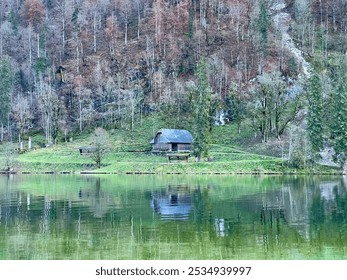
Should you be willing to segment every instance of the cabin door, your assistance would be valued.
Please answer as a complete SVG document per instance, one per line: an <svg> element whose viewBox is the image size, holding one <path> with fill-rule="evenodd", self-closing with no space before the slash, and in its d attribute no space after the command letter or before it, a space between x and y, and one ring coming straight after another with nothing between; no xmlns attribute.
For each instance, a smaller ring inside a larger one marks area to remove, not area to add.
<svg viewBox="0 0 347 280"><path fill-rule="evenodd" d="M172 147L172 151L178 151L178 144L174 144L173 142Z"/></svg>

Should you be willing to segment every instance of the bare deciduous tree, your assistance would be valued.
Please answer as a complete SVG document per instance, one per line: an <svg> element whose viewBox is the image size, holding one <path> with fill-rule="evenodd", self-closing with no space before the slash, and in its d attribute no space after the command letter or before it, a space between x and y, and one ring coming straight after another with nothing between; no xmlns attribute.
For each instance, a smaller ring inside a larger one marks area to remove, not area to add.
<svg viewBox="0 0 347 280"><path fill-rule="evenodd" d="M23 139L24 134L28 129L30 126L32 118L32 114L30 108L30 101L28 97L22 95L18 95L14 100L13 102L12 111L13 118L15 119L17 127L19 131L19 139Z"/></svg>
<svg viewBox="0 0 347 280"><path fill-rule="evenodd" d="M18 154L16 150L16 145L10 142L9 142L5 144L4 143L2 154L3 154L2 159L3 157L3 161L2 165L5 171L9 172L13 170Z"/></svg>
<svg viewBox="0 0 347 280"><path fill-rule="evenodd" d="M38 105L39 110L41 113L41 123L44 130L45 134L46 141L48 145L53 144L56 140L58 124L59 119L62 117L60 116L62 105L57 95L51 85L45 82L41 81L39 87L37 91Z"/></svg>
<svg viewBox="0 0 347 280"><path fill-rule="evenodd" d="M92 141L94 148L94 149L91 155L91 159L96 163L98 169L99 168L100 168L103 160L107 154L109 150L108 140L108 135L107 131L102 128L98 127L99 128L96 128L92 136Z"/></svg>

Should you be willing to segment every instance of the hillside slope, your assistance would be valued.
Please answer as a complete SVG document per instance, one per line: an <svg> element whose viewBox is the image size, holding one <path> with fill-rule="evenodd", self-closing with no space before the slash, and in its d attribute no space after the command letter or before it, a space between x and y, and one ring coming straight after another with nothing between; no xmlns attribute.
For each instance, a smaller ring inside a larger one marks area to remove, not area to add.
<svg viewBox="0 0 347 280"><path fill-rule="evenodd" d="M18 1L2 0L0 11L0 72L1 80L0 141L26 141L38 133L45 136L44 142L48 145L91 131L98 125L110 130L115 129L135 130L142 126L145 116L161 114L170 127L191 129L193 125L192 113L196 102L192 95L192 90L198 88L197 67L199 61L206 58L208 82L210 92L208 113L212 124L216 115L221 123L235 123L239 129L248 126L249 130L241 134L240 145L246 147L250 143L260 147L259 151L266 151L270 142L270 155L280 155L284 146L290 144L291 135L297 135L299 130L305 139L308 102L304 93L311 72L321 73L324 93L330 92L335 69L334 58L346 52L347 8L345 1L274 0L139 0L135 1L117 0L64 0L60 1L42 0L24 0ZM335 109L330 109L325 119L331 119ZM325 94L324 98L329 103L332 95ZM324 137L328 139L330 135L324 127Z"/></svg>

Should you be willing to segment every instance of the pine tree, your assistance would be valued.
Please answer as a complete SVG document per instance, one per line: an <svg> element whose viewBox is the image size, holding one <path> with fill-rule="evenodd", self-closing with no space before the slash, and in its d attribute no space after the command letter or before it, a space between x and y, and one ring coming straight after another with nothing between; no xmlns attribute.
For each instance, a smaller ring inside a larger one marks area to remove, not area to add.
<svg viewBox="0 0 347 280"><path fill-rule="evenodd" d="M228 98L226 101L227 105L228 104L231 111L230 116L231 116L231 120L237 124L238 132L239 135L241 132L241 123L244 117L244 113L245 107L244 109L243 104L240 99L240 98L237 94L237 92L235 88L232 88L230 91Z"/></svg>
<svg viewBox="0 0 347 280"><path fill-rule="evenodd" d="M11 66L9 60L5 59L0 59L0 113L0 123L1 129L0 134L1 132L1 137L0 141L3 141L3 126L7 123L8 117L9 112L10 112L11 89L12 83L11 85L12 77Z"/></svg>
<svg viewBox="0 0 347 280"><path fill-rule="evenodd" d="M266 53L266 51L268 43L268 34L269 28L271 23L269 15L269 4L267 0L262 0L260 1L258 25L260 34L261 36L261 45L264 53Z"/></svg>
<svg viewBox="0 0 347 280"><path fill-rule="evenodd" d="M339 164L346 170L347 156L347 71L345 61L344 59L341 59L333 76L335 87L333 98L333 111L335 115L333 122L331 125L331 135L334 145L336 155L336 159Z"/></svg>
<svg viewBox="0 0 347 280"><path fill-rule="evenodd" d="M323 110L322 99L322 90L320 77L318 73L314 73L311 77L308 82L308 90L307 95L309 104L308 105L308 133L313 152L315 158L318 153L323 147L323 129L322 114Z"/></svg>
<svg viewBox="0 0 347 280"><path fill-rule="evenodd" d="M210 139L210 116L209 112L211 100L211 90L208 83L207 73L206 66L206 60L202 59L197 66L197 74L198 84L196 88L192 91L193 99L192 97L193 107L193 132L194 136L193 145L193 153L199 160L203 157L207 157L208 153L208 146Z"/></svg>

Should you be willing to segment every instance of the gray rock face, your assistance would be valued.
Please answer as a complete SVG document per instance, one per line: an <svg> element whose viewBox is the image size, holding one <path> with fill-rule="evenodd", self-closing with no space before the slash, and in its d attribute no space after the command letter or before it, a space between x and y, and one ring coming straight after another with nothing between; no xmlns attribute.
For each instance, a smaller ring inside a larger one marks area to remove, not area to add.
<svg viewBox="0 0 347 280"><path fill-rule="evenodd" d="M310 64L306 61L302 54L301 50L296 47L294 42L288 31L292 20L291 16L287 13L282 11L286 6L284 0L276 0L271 8L272 15L272 19L275 26L280 32L282 36L281 44L283 48L288 50L293 56L296 60L301 69L302 75L299 75L299 78L309 78L312 71Z"/></svg>

